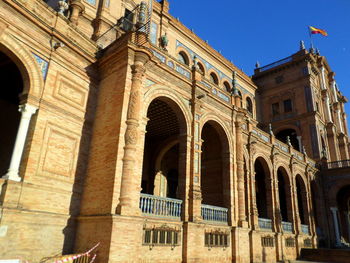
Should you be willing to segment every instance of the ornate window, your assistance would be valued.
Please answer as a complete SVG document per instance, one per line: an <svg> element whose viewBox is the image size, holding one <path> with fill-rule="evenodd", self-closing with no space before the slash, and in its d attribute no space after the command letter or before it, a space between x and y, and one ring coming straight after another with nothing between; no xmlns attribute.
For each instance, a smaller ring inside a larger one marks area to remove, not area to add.
<svg viewBox="0 0 350 263"><path fill-rule="evenodd" d="M185 52L182 51L178 53L178 61L186 65L189 65L189 59Z"/></svg>
<svg viewBox="0 0 350 263"><path fill-rule="evenodd" d="M208 247L228 247L229 245L229 234L227 233L215 231L216 232L206 232L205 235L205 246Z"/></svg>
<svg viewBox="0 0 350 263"><path fill-rule="evenodd" d="M210 72L210 78L211 82L217 85L219 84L218 78L216 74L212 72L211 74Z"/></svg>
<svg viewBox="0 0 350 263"><path fill-rule="evenodd" d="M178 246L180 242L180 232L182 231L172 228L168 228L160 227L158 228L145 228L143 231L143 245L158 246Z"/></svg>
<svg viewBox="0 0 350 263"><path fill-rule="evenodd" d="M224 83L224 87L227 92L230 92L231 91L231 87L229 83L226 81Z"/></svg>
<svg viewBox="0 0 350 263"><path fill-rule="evenodd" d="M247 111L251 114L253 114L253 104L250 98L248 97L247 96L246 103L246 107Z"/></svg>

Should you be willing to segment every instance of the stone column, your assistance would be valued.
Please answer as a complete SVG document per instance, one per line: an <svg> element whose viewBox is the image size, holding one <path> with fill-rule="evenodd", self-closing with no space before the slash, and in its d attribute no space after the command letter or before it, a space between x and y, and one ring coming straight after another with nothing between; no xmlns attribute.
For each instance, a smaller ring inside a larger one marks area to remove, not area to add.
<svg viewBox="0 0 350 263"><path fill-rule="evenodd" d="M336 246L339 246L341 244L340 231L339 225L338 222L338 217L337 212L338 214L338 208L336 207L332 207L330 208L332 213L333 219L334 228L335 232L336 242Z"/></svg>
<svg viewBox="0 0 350 263"><path fill-rule="evenodd" d="M301 138L303 138L301 136L297 136L298 143L299 147L299 151L302 151L302 147L303 147Z"/></svg>
<svg viewBox="0 0 350 263"><path fill-rule="evenodd" d="M71 12L69 20L75 25L78 25L78 21L80 16L84 13L85 9L85 7L81 0L72 0L70 4Z"/></svg>
<svg viewBox="0 0 350 263"><path fill-rule="evenodd" d="M247 222L246 218L245 203L245 197L244 174L244 156L243 154L244 150L242 132L242 127L244 118L244 114L239 112L236 116L235 129L236 127L236 153L237 173L237 177L238 199L238 220L239 226L246 226L246 222Z"/></svg>
<svg viewBox="0 0 350 263"><path fill-rule="evenodd" d="M19 168L22 155L24 148L28 130L30 122L32 115L37 111L37 107L28 104L24 104L19 106L19 110L21 113L21 118L17 134L13 151L11 159L10 166L6 175L2 178L20 182L21 178L19 175Z"/></svg>
<svg viewBox="0 0 350 263"><path fill-rule="evenodd" d="M117 208L117 213L128 216L140 214L139 206L140 190L141 189L140 184L140 175L134 174L138 172L135 168L137 157L136 153L140 138L140 130L139 125L141 114L142 105L141 94L141 90L142 82L145 71L145 64L149 59L148 54L140 51L136 51L135 56L135 61L132 67L132 78L130 94L128 108L126 124L127 125L124 138L125 142L123 159L121 186L119 204Z"/></svg>
<svg viewBox="0 0 350 263"><path fill-rule="evenodd" d="M347 211L343 213L345 213L346 223L347 221L348 234L348 238L350 242L350 212L348 211Z"/></svg>

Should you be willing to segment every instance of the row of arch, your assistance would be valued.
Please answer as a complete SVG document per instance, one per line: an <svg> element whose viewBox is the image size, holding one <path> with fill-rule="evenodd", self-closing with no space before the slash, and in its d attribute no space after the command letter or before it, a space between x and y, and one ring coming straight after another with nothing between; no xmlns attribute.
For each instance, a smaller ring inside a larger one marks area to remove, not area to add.
<svg viewBox="0 0 350 263"><path fill-rule="evenodd" d="M181 100L177 99L175 94L165 92L163 96L159 96L159 88L156 96L149 95L145 103L148 121L146 129L142 175L142 192L159 196L185 200L186 168L189 161L186 156L186 147L188 147L187 135L191 135L189 122L190 116L182 105ZM228 131L230 130L218 116L212 115L203 117L202 125L199 129L198 136L201 141L201 151L198 171L200 171L200 182L203 204L231 208L230 197L232 189L230 189L231 181L230 173L232 160L230 160L233 149L232 143L233 139ZM307 197L307 184L299 173L295 178L295 183L292 183L291 177L285 168L281 166L277 169L279 208L282 220L288 222L293 222L293 207L299 210L301 224L309 224L308 215L309 211ZM264 157L257 157L254 163L255 177L255 199L259 217L273 219L273 189L271 184L272 174L272 169ZM246 207L249 199L248 193L248 163L245 162L245 181ZM295 187L297 196L293 198L293 187ZM297 200L294 206L292 200Z"/></svg>

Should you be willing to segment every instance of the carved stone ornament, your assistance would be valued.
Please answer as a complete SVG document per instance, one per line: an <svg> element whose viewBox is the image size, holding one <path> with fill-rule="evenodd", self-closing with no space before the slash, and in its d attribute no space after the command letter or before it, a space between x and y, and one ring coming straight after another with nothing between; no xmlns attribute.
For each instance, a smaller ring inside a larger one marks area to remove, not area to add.
<svg viewBox="0 0 350 263"><path fill-rule="evenodd" d="M168 47L169 40L167 36L167 33L166 33L160 37L160 46L165 50L167 50L167 45Z"/></svg>
<svg viewBox="0 0 350 263"><path fill-rule="evenodd" d="M135 145L137 143L138 135L137 128L135 127L131 127L127 129L125 136L125 142L126 144L130 144Z"/></svg>

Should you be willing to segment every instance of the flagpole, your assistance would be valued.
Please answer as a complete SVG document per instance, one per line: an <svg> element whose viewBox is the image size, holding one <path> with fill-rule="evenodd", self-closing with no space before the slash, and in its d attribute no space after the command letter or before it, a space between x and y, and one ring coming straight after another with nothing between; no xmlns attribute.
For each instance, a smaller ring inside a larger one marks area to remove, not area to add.
<svg viewBox="0 0 350 263"><path fill-rule="evenodd" d="M310 30L310 26L306 27L308 28L309 36L310 37L311 49L314 50L314 46L312 38L312 35Z"/></svg>

